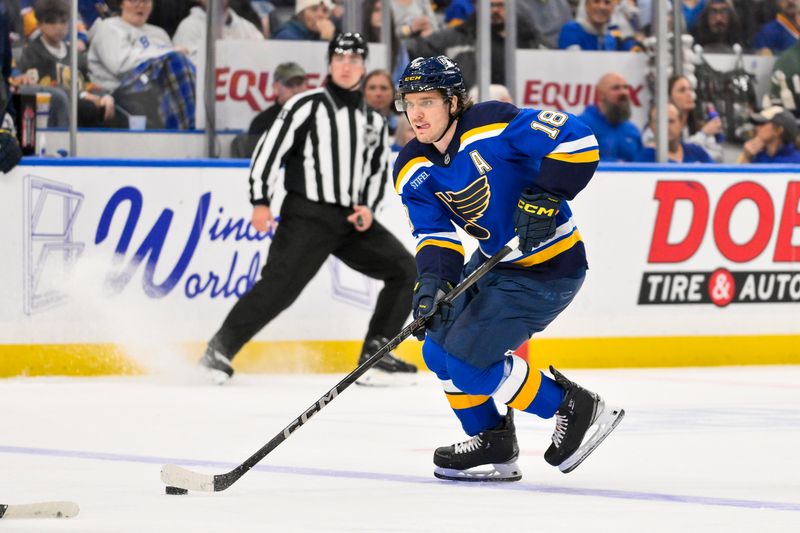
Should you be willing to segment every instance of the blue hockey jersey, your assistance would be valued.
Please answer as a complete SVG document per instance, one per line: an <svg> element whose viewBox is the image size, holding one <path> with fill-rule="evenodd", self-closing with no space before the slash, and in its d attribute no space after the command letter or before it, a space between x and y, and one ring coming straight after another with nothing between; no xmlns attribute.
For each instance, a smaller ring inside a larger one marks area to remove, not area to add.
<svg viewBox="0 0 800 533"><path fill-rule="evenodd" d="M569 201L584 188L593 175L599 160L597 141L590 128L573 115L558 111L522 109L501 102L488 102L470 107L458 121L456 132L444 155L431 144L423 144L414 139L399 154L394 167L394 183L405 207L416 241L416 259L419 273L433 273L444 279L455 281L459 279L464 260L464 250L454 224L479 241L479 250L488 258L515 236L514 217L520 195L525 188L556 195ZM547 279L569 276L586 265L585 250L568 204L564 200L557 216L556 235L526 255L515 249L498 268L522 269Z"/></svg>

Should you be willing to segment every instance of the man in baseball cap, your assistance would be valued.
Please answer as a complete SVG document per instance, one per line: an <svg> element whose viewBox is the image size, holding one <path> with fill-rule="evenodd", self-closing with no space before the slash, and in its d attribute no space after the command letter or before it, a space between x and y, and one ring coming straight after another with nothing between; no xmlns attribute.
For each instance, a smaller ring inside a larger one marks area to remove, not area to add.
<svg viewBox="0 0 800 533"><path fill-rule="evenodd" d="M296 0L295 9L295 16L277 30L271 39L295 40L328 41L335 35L335 26L331 19L331 11L334 6L331 0Z"/></svg>
<svg viewBox="0 0 800 533"><path fill-rule="evenodd" d="M276 98L274 104L255 116L249 127L247 142L245 149L248 158L252 153L258 139L269 129L277 118L284 104L293 96L307 89L306 78L306 72L301 66L294 62L286 62L278 65L274 71L273 78L272 91Z"/></svg>
<svg viewBox="0 0 800 533"><path fill-rule="evenodd" d="M755 136L744 144L742 152L737 161L741 163L800 163L800 152L797 145L799 131L797 121L793 115L782 107L777 105L766 108L760 112L751 114L750 119L756 128Z"/></svg>

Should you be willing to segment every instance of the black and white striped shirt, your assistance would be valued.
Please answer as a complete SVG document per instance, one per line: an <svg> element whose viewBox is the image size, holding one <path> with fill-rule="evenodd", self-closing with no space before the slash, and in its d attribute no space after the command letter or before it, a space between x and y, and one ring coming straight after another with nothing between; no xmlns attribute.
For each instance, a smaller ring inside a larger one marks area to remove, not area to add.
<svg viewBox="0 0 800 533"><path fill-rule="evenodd" d="M366 106L360 97L356 106L340 97L339 91L324 86L293 96L284 106L278 118L259 140L251 160L250 179L250 200L253 205L269 205L276 189L281 167L285 168L285 189L297 193L312 201L339 205L349 207L355 204L366 205L375 211L383 196L385 183L388 178L390 147L388 143L388 128L385 120L379 113ZM351 101L358 94L347 95Z"/></svg>

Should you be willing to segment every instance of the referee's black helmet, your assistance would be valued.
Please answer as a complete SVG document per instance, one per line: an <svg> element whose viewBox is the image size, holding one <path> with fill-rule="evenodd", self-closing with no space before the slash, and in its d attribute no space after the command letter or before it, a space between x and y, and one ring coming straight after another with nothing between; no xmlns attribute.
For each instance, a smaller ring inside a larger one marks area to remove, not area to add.
<svg viewBox="0 0 800 533"><path fill-rule="evenodd" d="M366 61L368 54L368 44L360 32L346 32L337 34L329 43L328 52L329 63L334 54L358 54Z"/></svg>

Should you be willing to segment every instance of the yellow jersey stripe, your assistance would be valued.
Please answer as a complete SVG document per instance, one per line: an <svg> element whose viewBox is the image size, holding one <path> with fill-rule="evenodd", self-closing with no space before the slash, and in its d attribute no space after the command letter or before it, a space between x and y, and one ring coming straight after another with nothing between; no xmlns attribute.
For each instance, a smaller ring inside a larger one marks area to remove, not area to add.
<svg viewBox="0 0 800 533"><path fill-rule="evenodd" d="M459 151L460 151L467 145L474 141L495 136L501 134L508 125L508 123L493 123L466 131L461 137Z"/></svg>
<svg viewBox="0 0 800 533"><path fill-rule="evenodd" d="M596 149L583 152L570 154L564 153L551 153L546 156L546 158L572 163L586 163L599 161L599 150Z"/></svg>
<svg viewBox="0 0 800 533"><path fill-rule="evenodd" d="M461 244L455 243L449 241L436 239L424 239L416 248L416 254L424 247L430 245L451 249L455 251L460 253L461 255L465 255L464 249Z"/></svg>
<svg viewBox="0 0 800 533"><path fill-rule="evenodd" d="M578 242L582 240L580 233L576 229L570 236L558 242L557 243L534 254L512 262L512 263L523 266L530 266L538 264L548 260L573 247Z"/></svg>
<svg viewBox="0 0 800 533"><path fill-rule="evenodd" d="M447 393L446 396L450 404L451 408L456 410L472 408L482 404L489 400L490 396L461 394L453 394Z"/></svg>
<svg viewBox="0 0 800 533"><path fill-rule="evenodd" d="M530 368L528 375L516 396L508 405L513 408L520 410L524 410L530 406L537 394L541 383L541 373L538 369Z"/></svg>
<svg viewBox="0 0 800 533"><path fill-rule="evenodd" d="M408 179L415 169L414 167L427 164L429 166L433 164L426 158L421 156L412 159L407 162L400 171L395 185L396 192L399 194L405 181Z"/></svg>
<svg viewBox="0 0 800 533"><path fill-rule="evenodd" d="M493 123L469 130L462 135L460 141L462 143L473 136L497 130L503 130L509 123Z"/></svg>

